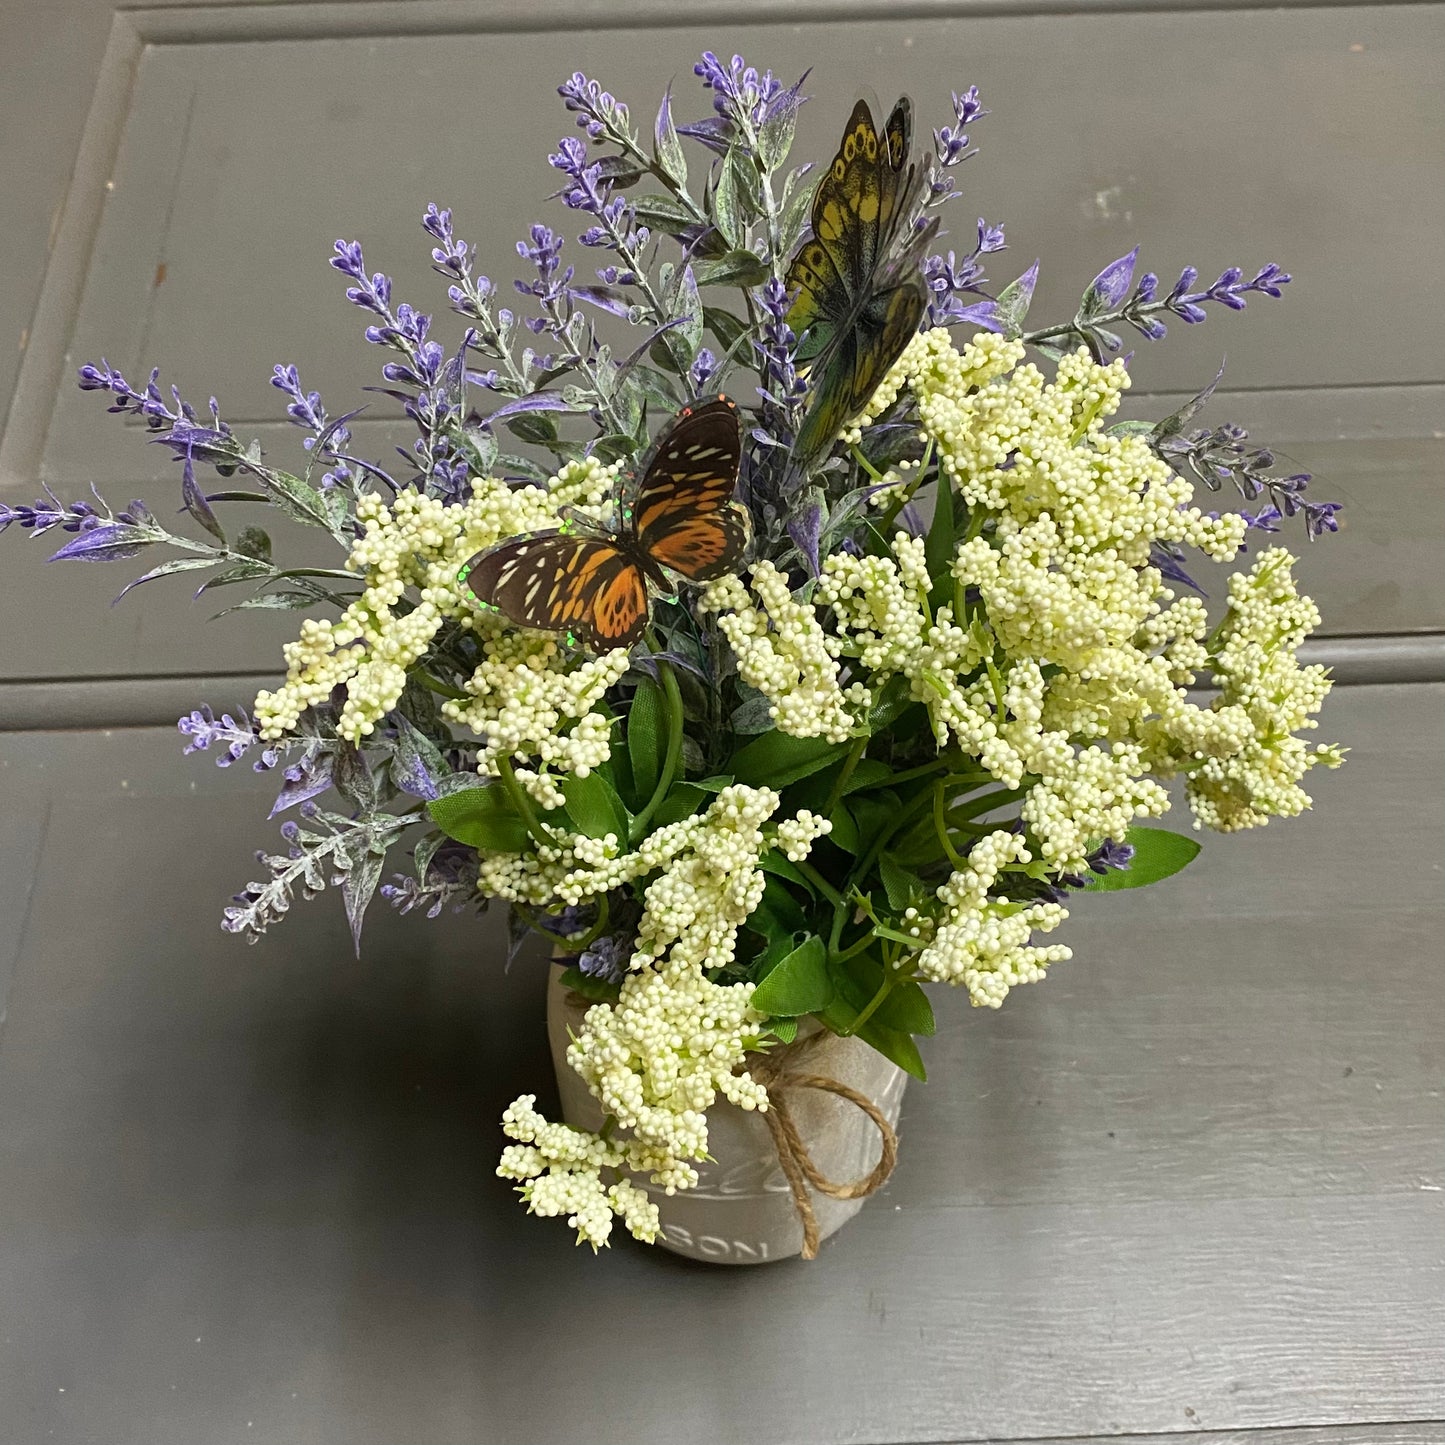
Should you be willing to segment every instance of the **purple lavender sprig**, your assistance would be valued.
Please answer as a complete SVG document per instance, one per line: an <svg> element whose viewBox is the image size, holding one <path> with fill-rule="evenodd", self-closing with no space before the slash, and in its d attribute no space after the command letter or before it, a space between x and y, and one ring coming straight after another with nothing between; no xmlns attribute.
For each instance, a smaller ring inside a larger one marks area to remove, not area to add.
<svg viewBox="0 0 1445 1445"><path fill-rule="evenodd" d="M301 815L309 827L290 819L280 827L286 847L285 854L255 854L270 876L248 884L223 913L222 930L244 935L249 943L256 943L267 928L283 919L297 894L308 900L320 894L329 884L340 885L358 954L363 915L380 881L386 853L408 827L424 819L420 811L402 815L365 810L354 819L319 809L313 800L301 804Z"/></svg>
<svg viewBox="0 0 1445 1445"><path fill-rule="evenodd" d="M436 919L447 906L456 914L469 905L485 906L485 900L478 892L476 850L445 840L423 857L422 846L417 851L420 877L402 874L393 875L395 881L381 885L380 894L402 915L422 908L428 918Z"/></svg>
<svg viewBox="0 0 1445 1445"><path fill-rule="evenodd" d="M178 720L177 730L189 740L183 754L189 756L199 751L215 750L217 766L226 767L239 760L254 748L260 746L263 750L252 764L257 772L273 769L281 756L276 744L262 745L258 728L242 709L236 709L236 717L227 711L217 718L210 706L203 704Z"/></svg>
<svg viewBox="0 0 1445 1445"><path fill-rule="evenodd" d="M1122 348L1122 337L1108 328L1126 323L1148 340L1162 339L1168 330L1161 316L1168 313L1192 325L1206 320L1205 303L1217 304L1236 311L1245 309L1250 294L1278 297L1292 278L1275 263L1267 263L1248 279L1239 267L1229 267L1204 290L1192 290L1199 276L1196 268L1187 265L1168 294L1159 295L1159 276L1149 271L1131 291L1139 247L1107 265L1087 287L1075 317L1069 322L1023 334L1022 339L1054 358L1083 343L1099 362Z"/></svg>
<svg viewBox="0 0 1445 1445"><path fill-rule="evenodd" d="M449 502L460 499L469 474L470 451L461 436L466 413L466 383L465 352L479 337L470 330L457 357L449 360L443 347L429 336L432 318L401 301L392 307L392 281L383 272L368 273L360 243L338 239L330 264L354 283L345 291L348 301L380 319L365 330L366 340L400 354L401 360L384 364L381 375L391 386L380 389L400 402L420 433L411 450L397 449L416 471L425 489Z"/></svg>
<svg viewBox="0 0 1445 1445"><path fill-rule="evenodd" d="M492 309L497 290L490 278L473 272L474 248L455 235L451 211L429 203L422 221L423 229L438 243L431 253L434 270L449 280L448 297L453 311L472 321L478 351L501 364L502 371L468 372L468 379L489 390L513 397L524 395L532 387L528 367L518 363L511 344L517 317L507 308Z"/></svg>
<svg viewBox="0 0 1445 1445"><path fill-rule="evenodd" d="M1213 428L1202 428L1158 437L1154 448L1175 470L1217 492L1228 481L1247 502L1266 497L1269 504L1256 515L1246 513L1253 530L1278 531L1274 524L1282 517L1302 516L1309 541L1338 531L1341 503L1317 502L1304 495L1312 477L1308 472L1281 476L1271 473L1277 458L1269 448L1248 446L1248 432L1238 425L1226 423Z"/></svg>
<svg viewBox="0 0 1445 1445"><path fill-rule="evenodd" d="M960 259L952 249L945 255L931 255L923 262L923 276L931 294L925 322L929 327L963 325L997 331L1003 327L997 303L984 289L988 283L980 258L1007 249L1002 227L989 225L983 218L978 218L975 248Z"/></svg>
<svg viewBox="0 0 1445 1445"><path fill-rule="evenodd" d="M736 53L725 66L713 51L705 51L694 67L694 73L713 94L713 106L717 115L732 128L733 140L752 140L771 121L796 109L799 103L798 89L802 81L790 89L769 70L761 73Z"/></svg>
<svg viewBox="0 0 1445 1445"><path fill-rule="evenodd" d="M807 380L799 374L797 362L798 339L786 320L791 306L783 280L773 277L757 292L763 319L752 345L760 383L756 391L763 403L759 409L758 423L749 433L756 446L744 479L748 504L765 535L772 535L772 525L786 510L782 489L788 478L787 463L809 391Z"/></svg>
<svg viewBox="0 0 1445 1445"><path fill-rule="evenodd" d="M955 177L946 173L978 153L967 131L976 122L991 113L980 104L978 86L972 84L964 93L954 93L952 97L954 122L933 131L934 151L929 160L923 208L940 207L958 195Z"/></svg>

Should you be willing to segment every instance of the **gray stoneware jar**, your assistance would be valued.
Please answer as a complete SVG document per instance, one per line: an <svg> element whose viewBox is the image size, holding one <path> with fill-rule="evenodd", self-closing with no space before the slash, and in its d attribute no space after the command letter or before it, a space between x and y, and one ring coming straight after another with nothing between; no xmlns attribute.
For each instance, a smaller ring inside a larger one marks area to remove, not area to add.
<svg viewBox="0 0 1445 1445"><path fill-rule="evenodd" d="M662 1221L658 1244L678 1254L716 1264L755 1264L797 1256L803 1247L803 1230L766 1121L759 1115L720 1100L709 1113L709 1147L715 1162L699 1164L699 1185L671 1196L639 1179L658 1206ZM803 1142L817 1169L829 1179L845 1184L866 1177L880 1159L881 1143L877 1127L858 1107L830 1093L808 1088L789 1089L788 1105ZM895 1130L907 1075L860 1039L829 1036L808 1050L804 1071L834 1079L871 1099ZM564 1120L592 1132L601 1127L604 1115L582 1080L565 1062L570 1030L576 1032L589 1005L561 985L562 967L553 963L548 988L547 1025ZM810 1190L820 1238L833 1234L860 1209L865 1199L838 1199Z"/></svg>

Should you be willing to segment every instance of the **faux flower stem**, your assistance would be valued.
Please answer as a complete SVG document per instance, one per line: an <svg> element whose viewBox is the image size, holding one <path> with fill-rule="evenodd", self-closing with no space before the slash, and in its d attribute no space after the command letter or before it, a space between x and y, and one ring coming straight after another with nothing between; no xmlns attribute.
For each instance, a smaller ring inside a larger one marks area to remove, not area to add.
<svg viewBox="0 0 1445 1445"><path fill-rule="evenodd" d="M806 861L797 861L793 864L803 875L833 906L837 910L845 910L847 906L846 900L832 884L828 882L814 865Z"/></svg>
<svg viewBox="0 0 1445 1445"><path fill-rule="evenodd" d="M946 815L946 785L941 781L933 788L933 813L936 832L940 843L951 864L955 870L962 870L966 865L966 861L958 852L951 841Z"/></svg>
<svg viewBox="0 0 1445 1445"><path fill-rule="evenodd" d="M642 811L634 818L630 831L634 843L646 836L649 823L676 780L680 763L683 737L684 713L681 693L672 665L662 658L655 658L662 685L668 724L668 742L663 769L653 793Z"/></svg>
<svg viewBox="0 0 1445 1445"><path fill-rule="evenodd" d="M519 815L536 843L545 846L556 846L557 840L550 830L538 818L531 799L516 776L514 765L510 757L504 755L499 761L499 773L512 805Z"/></svg>
<svg viewBox="0 0 1445 1445"><path fill-rule="evenodd" d="M886 968L885 976L877 991L865 1006L846 1027L838 1031L841 1036L850 1036L855 1034L866 1024L885 1001L902 976L896 969Z"/></svg>
<svg viewBox="0 0 1445 1445"><path fill-rule="evenodd" d="M822 812L823 817L830 819L843 794L844 790L866 749L870 737L865 735L854 739L831 789Z"/></svg>

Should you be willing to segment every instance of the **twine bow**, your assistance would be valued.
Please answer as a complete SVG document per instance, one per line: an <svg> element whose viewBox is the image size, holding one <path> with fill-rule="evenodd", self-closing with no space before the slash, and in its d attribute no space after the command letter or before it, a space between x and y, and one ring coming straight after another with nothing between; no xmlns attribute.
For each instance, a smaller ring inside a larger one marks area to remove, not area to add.
<svg viewBox="0 0 1445 1445"><path fill-rule="evenodd" d="M821 1031L749 1064L750 1075L769 1090L769 1108L763 1112L803 1230L802 1259L815 1259L820 1241L818 1225L808 1186L831 1197L844 1200L865 1198L878 1190L888 1180L897 1162L897 1133L876 1104L864 1094L828 1076L794 1071L794 1065L819 1041L830 1036ZM794 1089L811 1089L833 1094L860 1109L878 1129L881 1142L880 1159L868 1175L843 1185L828 1178L815 1166L787 1104L787 1094Z"/></svg>

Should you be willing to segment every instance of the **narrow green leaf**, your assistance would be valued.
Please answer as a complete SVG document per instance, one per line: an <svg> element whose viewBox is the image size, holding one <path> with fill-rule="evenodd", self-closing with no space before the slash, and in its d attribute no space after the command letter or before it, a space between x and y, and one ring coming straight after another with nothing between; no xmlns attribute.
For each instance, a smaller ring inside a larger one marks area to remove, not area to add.
<svg viewBox="0 0 1445 1445"><path fill-rule="evenodd" d="M584 778L572 773L561 783L567 813L579 832L590 838L601 838L611 833L621 840L627 840L630 817L615 789L600 773L594 770Z"/></svg>
<svg viewBox="0 0 1445 1445"><path fill-rule="evenodd" d="M619 995L619 986L604 979L584 973L579 967L571 966L564 970L559 981L562 987L579 995L590 1002L597 1003L611 1003L616 1001Z"/></svg>
<svg viewBox="0 0 1445 1445"><path fill-rule="evenodd" d="M627 719L627 750L631 763L635 793L640 803L650 798L662 774L666 751L666 711L662 688L651 676L642 679L635 692Z"/></svg>
<svg viewBox="0 0 1445 1445"><path fill-rule="evenodd" d="M825 1008L832 998L833 988L827 969L827 949L821 938L811 937L782 958L757 987L752 998L753 1007L764 1013L772 1015L799 1016Z"/></svg>
<svg viewBox="0 0 1445 1445"><path fill-rule="evenodd" d="M117 596L115 601L119 602L129 591L148 581L173 574L216 566L216 557L193 557L176 559L161 564L128 583Z"/></svg>
<svg viewBox="0 0 1445 1445"><path fill-rule="evenodd" d="M725 309L706 306L704 310L704 323L725 350L730 350L747 331L747 324Z"/></svg>
<svg viewBox="0 0 1445 1445"><path fill-rule="evenodd" d="M680 782L670 789L651 820L651 827L655 829L693 816L711 801L710 793L693 782ZM650 798L650 791L645 795Z"/></svg>
<svg viewBox="0 0 1445 1445"><path fill-rule="evenodd" d="M1136 849L1130 867L1122 870L1112 870L1102 875L1091 875L1086 891L1112 891L1145 886L1171 876L1186 867L1201 851L1201 843L1190 837L1165 829L1135 826L1128 830L1127 841Z"/></svg>
<svg viewBox="0 0 1445 1445"><path fill-rule="evenodd" d="M725 161L721 168L714 199L713 215L719 233L730 248L737 249L743 245L746 230L742 215L742 203L739 191L739 179L736 167Z"/></svg>
<svg viewBox="0 0 1445 1445"><path fill-rule="evenodd" d="M655 124L655 155L660 166L681 190L685 185L687 177L686 158L672 117L670 91L670 85L664 93Z"/></svg>
<svg viewBox="0 0 1445 1445"><path fill-rule="evenodd" d="M952 595L953 581L951 570L954 558L956 539L955 502L952 486L947 475L940 475L937 485L933 518L925 542L925 556L928 573L938 594Z"/></svg>
<svg viewBox="0 0 1445 1445"><path fill-rule="evenodd" d="M766 878L763 898L748 920L748 927L771 939L798 934L806 929L806 918L802 908L778 876L771 874Z"/></svg>
<svg viewBox="0 0 1445 1445"><path fill-rule="evenodd" d="M879 857L879 874L887 895L890 908L896 913L901 913L910 905L916 906L927 894L929 890L923 879L913 872L903 867L886 852Z"/></svg>
<svg viewBox="0 0 1445 1445"><path fill-rule="evenodd" d="M770 1030L779 1041L784 1044L792 1043L796 1038L798 1030L798 1023L796 1018L774 1018L769 1025Z"/></svg>
<svg viewBox="0 0 1445 1445"><path fill-rule="evenodd" d="M756 286L765 281L769 273L767 265L751 251L738 249L729 251L719 258L700 263L696 269L696 278L698 285L725 285Z"/></svg>
<svg viewBox="0 0 1445 1445"><path fill-rule="evenodd" d="M774 850L763 854L759 861L759 867L765 872L771 873L801 887L813 898L817 896L813 885L796 865L783 854Z"/></svg>
<svg viewBox="0 0 1445 1445"><path fill-rule="evenodd" d="M832 829L826 836L829 842L851 855L857 855L863 847L863 843L858 826L848 808L841 802L835 806L831 817Z"/></svg>
<svg viewBox="0 0 1445 1445"><path fill-rule="evenodd" d="M845 755L848 749L848 743L831 743L821 738L797 738L778 731L757 736L734 755L729 767L736 780L754 786L768 786L778 789L809 776Z"/></svg>

